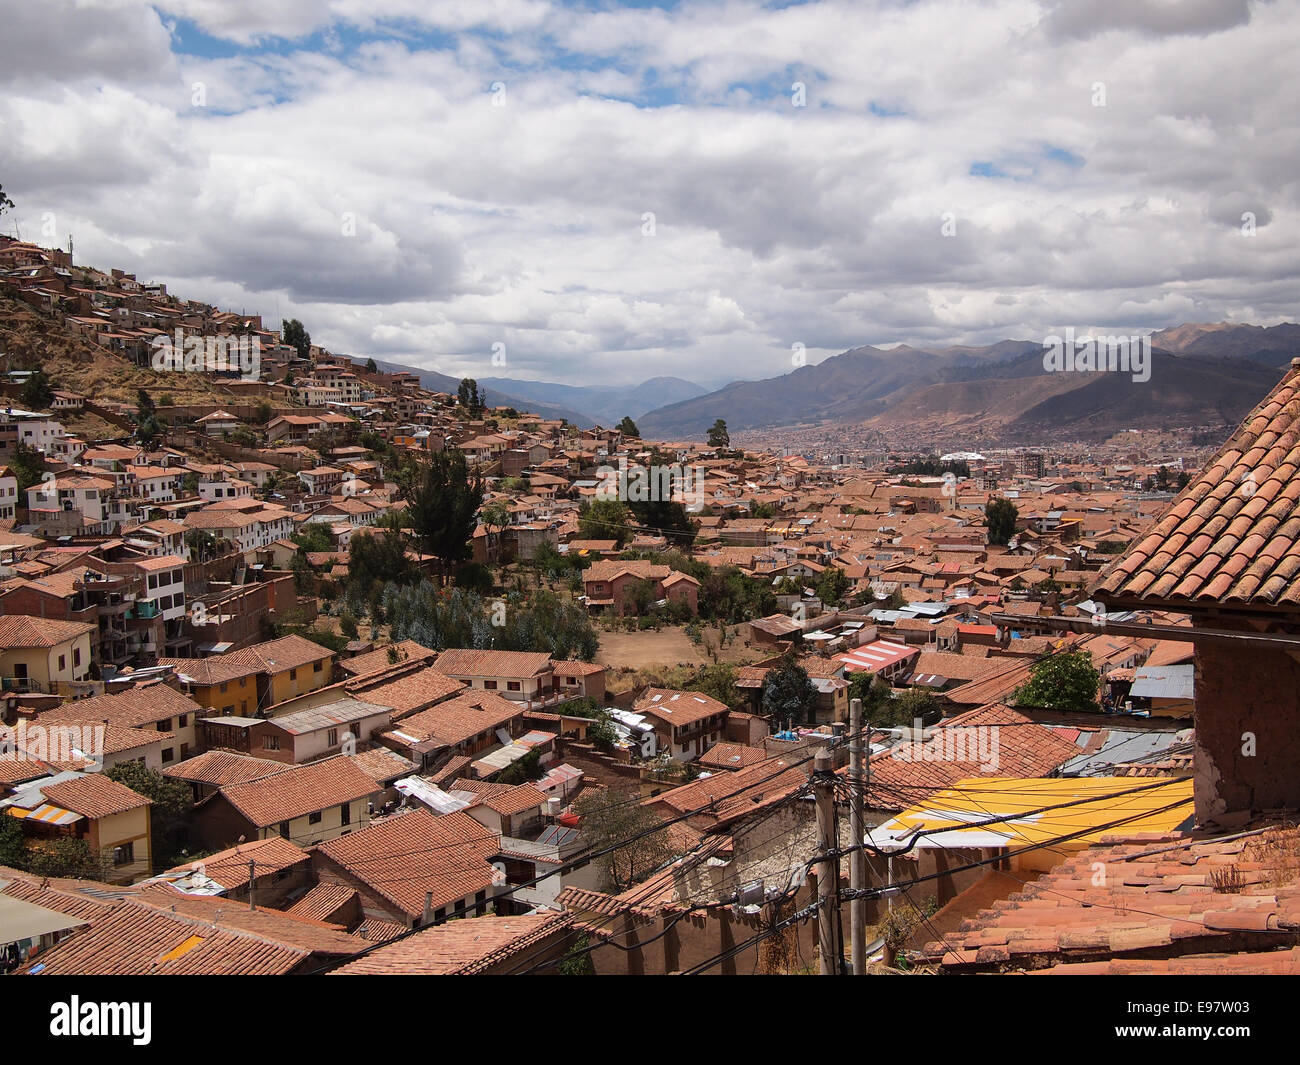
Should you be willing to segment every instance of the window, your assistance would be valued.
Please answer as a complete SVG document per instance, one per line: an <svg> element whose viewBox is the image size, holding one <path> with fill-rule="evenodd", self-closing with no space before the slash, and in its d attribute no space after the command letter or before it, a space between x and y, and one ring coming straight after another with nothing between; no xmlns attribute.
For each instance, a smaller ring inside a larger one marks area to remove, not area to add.
<svg viewBox="0 0 1300 1065"><path fill-rule="evenodd" d="M282 821L279 825L279 833L282 838L288 840L290 837L290 823L287 821Z"/></svg>
<svg viewBox="0 0 1300 1065"><path fill-rule="evenodd" d="M296 668L289 670L289 679L294 682L297 678L297 669Z"/></svg>
<svg viewBox="0 0 1300 1065"><path fill-rule="evenodd" d="M315 672L321 672L323 668L323 661L316 661L313 667Z"/></svg>
<svg viewBox="0 0 1300 1065"><path fill-rule="evenodd" d="M327 731L327 746L336 746L338 743L338 732L337 728L332 728Z"/></svg>
<svg viewBox="0 0 1300 1065"><path fill-rule="evenodd" d="M177 727L182 728L188 726L188 714L180 714L177 719Z"/></svg>
<svg viewBox="0 0 1300 1065"><path fill-rule="evenodd" d="M115 866L121 866L134 863L134 842L129 842L113 848L113 861Z"/></svg>
<svg viewBox="0 0 1300 1065"><path fill-rule="evenodd" d="M80 666L82 661L81 650L80 648L74 648L73 655L73 660L74 666Z"/></svg>
<svg viewBox="0 0 1300 1065"><path fill-rule="evenodd" d="M171 718L159 720L156 724L156 729L161 732L166 732L171 730Z"/></svg>
<svg viewBox="0 0 1300 1065"><path fill-rule="evenodd" d="M188 758L189 754L190 745L187 743L182 743L180 750L182 759Z"/></svg>
<svg viewBox="0 0 1300 1065"><path fill-rule="evenodd" d="M220 686L220 692L224 694L227 692L228 686L228 682L223 682Z"/></svg>
<svg viewBox="0 0 1300 1065"><path fill-rule="evenodd" d="M309 814L309 824L315 825L321 823L322 819L322 811L317 811Z"/></svg>
<svg viewBox="0 0 1300 1065"><path fill-rule="evenodd" d="M517 692L521 690L521 682L515 681L508 681L507 686L508 690Z"/></svg>
<svg viewBox="0 0 1300 1065"><path fill-rule="evenodd" d="M498 686L498 682L495 680L488 680L484 682L484 686L485 690L496 690Z"/></svg>
<svg viewBox="0 0 1300 1065"><path fill-rule="evenodd" d="M174 748L164 748L161 756L164 763L170 762L174 760Z"/></svg>
<svg viewBox="0 0 1300 1065"><path fill-rule="evenodd" d="M341 825L351 825L351 813L350 804L345 803L340 806Z"/></svg>
<svg viewBox="0 0 1300 1065"><path fill-rule="evenodd" d="M280 740L279 736L271 735L263 736L263 748L269 750L280 750Z"/></svg>
<svg viewBox="0 0 1300 1065"><path fill-rule="evenodd" d="M66 667L66 655L60 655L58 659L58 667L59 671L63 671Z"/></svg>

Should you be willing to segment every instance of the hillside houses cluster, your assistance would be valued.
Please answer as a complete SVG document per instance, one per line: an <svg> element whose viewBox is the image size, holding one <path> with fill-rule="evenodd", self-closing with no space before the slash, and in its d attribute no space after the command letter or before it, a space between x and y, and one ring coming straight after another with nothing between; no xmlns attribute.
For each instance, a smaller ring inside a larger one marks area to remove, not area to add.
<svg viewBox="0 0 1300 1065"><path fill-rule="evenodd" d="M58 391L48 410L5 407L0 433L0 814L33 853L81 840L97 864L74 877L0 866L1 968L55 974L492 973L546 971L587 958L597 974L759 970L772 926L818 899L813 772L817 752L830 753L839 801L863 787L870 845L868 922L901 928L900 883L933 911L881 948L879 964L950 972L1192 970L1217 951L1238 971L1293 970L1296 949L1264 933L1295 929L1295 830L1261 818L1295 805L1294 740L1271 702L1299 689L1287 639L1296 624L1293 472L1300 365L1179 499L1143 486L1171 458L1085 448L972 456L962 478L898 473L897 455L868 463L637 437L501 409L470 410L407 373L376 373L317 348L301 354L257 319L182 300L124 273L77 270L64 252L0 241L0 290L114 356L145 364L154 337L180 330L257 337L264 357L256 380L214 370L209 400L158 407L169 423L144 446L126 408ZM285 625L321 607L298 579L346 580L351 547L406 506L392 460L460 450L486 486L470 557L544 584L526 565L542 554L573 566L566 594L605 630L711 624L719 584L769 591L773 610L731 624L729 692L649 680L617 660L578 661L544 651L432 646L379 634L325 645ZM695 536L640 525L594 531L584 519L606 468L663 462L702 471L699 495L680 494ZM1090 710L1025 705L1017 697L1039 663L1068 650L1086 654L1102 680ZM927 716L868 730L866 785L848 775L850 695L867 676L896 701L926 696ZM597 819L580 813L593 798L651 821L664 844L645 869L632 856L596 861ZM815 694L803 720L772 712L765 693L793 661ZM170 783L186 800L185 845L178 848L140 775ZM1017 507L1008 542L990 544L984 507L996 497ZM1233 748L1246 725L1268 736L1269 758L1244 762ZM1123 861L1134 872L1103 888L1082 881L1094 861ZM78 437L79 397L120 433ZM788 957L815 957L816 926L791 924ZM1238 695L1257 674L1273 694ZM1258 496L1234 491L1250 475Z"/></svg>

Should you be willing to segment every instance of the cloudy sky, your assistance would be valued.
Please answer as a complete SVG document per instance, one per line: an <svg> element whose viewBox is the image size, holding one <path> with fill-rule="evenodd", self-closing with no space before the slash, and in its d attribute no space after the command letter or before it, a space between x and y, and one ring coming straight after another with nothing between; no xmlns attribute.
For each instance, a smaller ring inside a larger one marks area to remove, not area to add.
<svg viewBox="0 0 1300 1065"><path fill-rule="evenodd" d="M812 362L858 344L986 343L1007 337L1036 340L1065 327L1146 330L1186 321L1240 320L1268 324L1296 318L1300 5L1240 0L1024 0L806 3L463 0L0 0L0 184L17 205L2 229L50 245L74 236L78 261L168 282L175 294L263 314L269 325L296 316L325 347L462 374L612 385L670 373L708 385L787 372L797 344Z"/></svg>

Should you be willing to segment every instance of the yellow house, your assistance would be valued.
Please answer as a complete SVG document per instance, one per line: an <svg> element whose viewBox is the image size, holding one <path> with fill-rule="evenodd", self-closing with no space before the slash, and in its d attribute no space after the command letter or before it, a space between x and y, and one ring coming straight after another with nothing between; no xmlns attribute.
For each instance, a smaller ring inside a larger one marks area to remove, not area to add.
<svg viewBox="0 0 1300 1065"><path fill-rule="evenodd" d="M225 716L254 716L274 705L326 686L332 682L334 652L303 637L293 635L205 658L161 658L159 663L173 666L190 699Z"/></svg>
<svg viewBox="0 0 1300 1065"><path fill-rule="evenodd" d="M32 844L63 837L83 838L93 852L101 856L104 879L111 883L129 884L152 873L150 800L122 784L96 773L63 772L28 784L0 805L23 822L24 833Z"/></svg>
<svg viewBox="0 0 1300 1065"><path fill-rule="evenodd" d="M1042 872L1059 865L1069 855L1094 845L1109 835L1169 832L1191 821L1193 814L1193 781L1189 778L1158 778L1110 777L1017 779L980 777L965 779L926 798L924 802L869 830L868 843L882 851L913 855L920 849L1007 850L1010 870Z"/></svg>
<svg viewBox="0 0 1300 1065"><path fill-rule="evenodd" d="M88 679L92 658L92 635L97 635L97 627L94 623L66 621L22 615L0 616L0 676L5 690L63 693L69 684Z"/></svg>

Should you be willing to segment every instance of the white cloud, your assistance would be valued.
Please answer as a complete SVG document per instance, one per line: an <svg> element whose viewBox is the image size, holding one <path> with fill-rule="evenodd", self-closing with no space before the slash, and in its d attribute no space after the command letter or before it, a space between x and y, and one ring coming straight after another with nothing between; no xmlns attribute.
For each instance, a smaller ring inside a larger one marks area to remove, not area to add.
<svg viewBox="0 0 1300 1065"><path fill-rule="evenodd" d="M56 1L13 10L0 46L0 177L27 236L48 210L76 237L79 259L159 278L186 296L302 319L317 340L338 350L488 376L492 343L507 344L509 374L587 384L671 373L708 383L785 372L792 342L805 343L810 361L860 343L984 343L1011 336L1039 339L1052 324L1152 325L1213 317L1275 319L1291 312L1295 284L1298 13L1286 5L957 3L810 3L772 11L755 2L687 3L676 9L580 9L530 0L429 5L406 0L265 3L170 0L158 4ZM792 106L793 80L805 83L807 107ZM1240 233L1244 211L1256 214L1255 236ZM225 45L194 44L193 26ZM181 40L206 54L179 54Z"/></svg>

